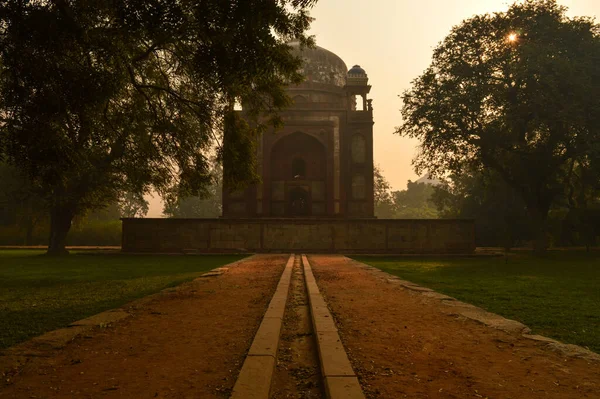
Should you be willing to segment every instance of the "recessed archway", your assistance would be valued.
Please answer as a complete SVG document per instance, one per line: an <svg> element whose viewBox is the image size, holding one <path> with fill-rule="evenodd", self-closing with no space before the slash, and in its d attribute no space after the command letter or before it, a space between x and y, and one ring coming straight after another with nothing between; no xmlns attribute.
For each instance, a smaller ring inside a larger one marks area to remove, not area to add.
<svg viewBox="0 0 600 399"><path fill-rule="evenodd" d="M325 147L316 137L300 132L295 132L279 139L272 148L270 156L271 216L297 217L315 215L323 215L327 208L326 203L327 160Z"/></svg>

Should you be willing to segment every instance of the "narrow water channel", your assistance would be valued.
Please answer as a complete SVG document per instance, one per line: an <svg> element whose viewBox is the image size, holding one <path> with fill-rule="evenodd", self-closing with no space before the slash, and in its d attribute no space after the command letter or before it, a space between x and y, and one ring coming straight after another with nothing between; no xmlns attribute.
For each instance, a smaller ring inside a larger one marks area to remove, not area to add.
<svg viewBox="0 0 600 399"><path fill-rule="evenodd" d="M325 398L317 349L311 319L304 275L300 255L296 255L292 274L292 278L283 322L275 372L271 392L271 399L295 398L300 399L318 399Z"/></svg>

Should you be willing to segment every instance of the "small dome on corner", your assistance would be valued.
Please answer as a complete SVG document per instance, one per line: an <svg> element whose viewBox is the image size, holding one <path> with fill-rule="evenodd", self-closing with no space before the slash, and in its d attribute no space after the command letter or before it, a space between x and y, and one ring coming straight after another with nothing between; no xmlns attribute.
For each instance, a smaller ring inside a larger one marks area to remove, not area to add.
<svg viewBox="0 0 600 399"><path fill-rule="evenodd" d="M358 65L354 65L348 72L349 75L366 75L366 71Z"/></svg>

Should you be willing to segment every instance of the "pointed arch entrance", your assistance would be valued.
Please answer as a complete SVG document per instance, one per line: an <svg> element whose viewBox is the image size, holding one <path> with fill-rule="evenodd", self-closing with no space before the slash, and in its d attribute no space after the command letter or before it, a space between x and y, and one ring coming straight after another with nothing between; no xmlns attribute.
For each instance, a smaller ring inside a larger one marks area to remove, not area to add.
<svg viewBox="0 0 600 399"><path fill-rule="evenodd" d="M270 158L271 216L290 217L322 216L326 214L327 182L327 165L326 150L323 144L313 136L300 132L296 132L283 137L276 142L271 151Z"/></svg>

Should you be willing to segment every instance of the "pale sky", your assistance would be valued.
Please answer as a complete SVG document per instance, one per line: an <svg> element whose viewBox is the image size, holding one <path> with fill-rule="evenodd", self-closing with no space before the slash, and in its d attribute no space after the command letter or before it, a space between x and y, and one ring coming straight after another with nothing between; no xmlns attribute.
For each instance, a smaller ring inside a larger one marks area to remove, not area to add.
<svg viewBox="0 0 600 399"><path fill-rule="evenodd" d="M315 18L310 33L316 36L317 44L335 53L343 59L349 68L358 63L366 70L372 88L370 96L373 100L374 114L374 158L394 190L406 189L407 180L417 179L410 162L416 153L417 142L394 134L395 127L401 123L400 109L402 105L399 95L409 88L412 80L419 76L430 63L433 49L449 32L452 27L473 15L506 10L513 1L501 0L320 0L310 14ZM569 7L569 16L600 16L600 0L559 0L559 4ZM161 217L163 205L156 198L150 202L149 217Z"/></svg>
<svg viewBox="0 0 600 399"><path fill-rule="evenodd" d="M312 25L311 34L315 35L317 44L335 53L345 61L348 67L358 64L368 73L374 110L374 163L379 164L394 190L406 189L407 180L418 178L411 167L411 161L416 153L417 141L401 137L393 133L395 127L401 124L400 110L402 103L398 96L410 87L411 81L420 75L430 63L433 49L449 32L451 28L473 15L506 10L513 1L498 0L319 0L311 14L315 19ZM600 16L600 0L559 0L559 4L569 7L569 16Z"/></svg>

